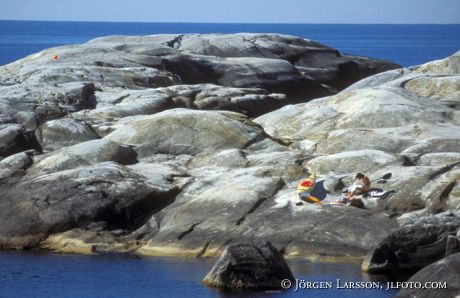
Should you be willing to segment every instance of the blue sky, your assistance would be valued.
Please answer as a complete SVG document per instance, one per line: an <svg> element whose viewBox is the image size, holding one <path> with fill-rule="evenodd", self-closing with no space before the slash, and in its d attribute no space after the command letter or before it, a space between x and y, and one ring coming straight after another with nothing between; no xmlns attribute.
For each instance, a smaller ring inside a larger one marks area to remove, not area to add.
<svg viewBox="0 0 460 298"><path fill-rule="evenodd" d="M226 1L218 0L97 0L0 0L0 19L7 20L66 20L89 21L123 21L156 22L224 22L247 23L460 23L460 0L230 0Z"/></svg>

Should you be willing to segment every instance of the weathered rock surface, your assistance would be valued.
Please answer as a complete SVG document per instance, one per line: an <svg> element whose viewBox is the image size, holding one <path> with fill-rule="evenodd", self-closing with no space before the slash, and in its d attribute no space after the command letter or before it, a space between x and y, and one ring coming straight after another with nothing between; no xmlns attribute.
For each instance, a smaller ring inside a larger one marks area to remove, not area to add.
<svg viewBox="0 0 460 298"><path fill-rule="evenodd" d="M84 142L72 146L63 148L49 153L35 156L33 163L27 173L27 177L34 177L39 174L44 174L53 173L64 170L72 169L84 166L110 161L116 162L120 164L129 165L137 162L137 154L129 147L107 140L94 140L90 141Z"/></svg>
<svg viewBox="0 0 460 298"><path fill-rule="evenodd" d="M105 220L114 226L126 226L139 224L135 221L145 216L157 207L161 207L169 198L163 189L159 190L145 183L145 179L126 168L115 163L107 162L84 167L47 174L16 183L13 187L6 189L1 189L2 197L0 201L0 218L2 218L2 224L0 228L0 247L4 249L19 249L36 246L50 234L67 230L96 221Z"/></svg>
<svg viewBox="0 0 460 298"><path fill-rule="evenodd" d="M0 68L0 243L3 248L39 247L66 252L96 253L115 252L151 255L207 257L218 255L227 245L262 237L287 257L360 257L403 224L421 216L458 208L459 197L457 156L460 152L459 107L456 103L457 74L451 70L421 71L429 67L394 70L364 79L336 95L331 95L363 76L395 67L387 62L348 56L312 41L270 34L237 34L233 35L169 35L138 37L105 37L82 45L68 46L47 50ZM361 170L374 180L391 171L393 177L377 187L397 190L389 198L365 209L343 206L296 205L296 186L307 173L305 167L317 171L318 178L329 192L327 201L340 197L340 182L350 183L353 174ZM51 59L55 53L60 54L57 62ZM326 96L309 102L312 97Z"/></svg>
<svg viewBox="0 0 460 298"><path fill-rule="evenodd" d="M139 117L126 123L104 138L118 143L132 146L143 156L159 153L177 155L184 154L193 155L206 150L218 150L235 148L240 149L260 140L265 137L261 128L247 118L235 113L225 112L212 112L194 111L186 109L175 109L153 115L144 117Z"/></svg>
<svg viewBox="0 0 460 298"><path fill-rule="evenodd" d="M56 150L76 144L87 141L99 138L97 134L87 125L69 118L61 118L63 119L52 120L45 123L35 130L36 137L41 146L42 150L47 152Z"/></svg>
<svg viewBox="0 0 460 298"><path fill-rule="evenodd" d="M423 213L438 212L458 208L458 167L460 147L460 123L455 115L459 114L458 97L455 92L459 87L458 75L451 66L439 67L435 65L454 65L458 54L442 61L434 62L415 68L390 71L369 77L351 86L337 95L313 100L305 104L289 105L255 119L269 135L289 143L291 147L311 156L306 165L310 170L317 170L320 174L335 175L352 175L359 171L367 172L371 178L377 178L387 172L393 172L393 178L384 186L397 191L385 202L383 207L397 214L423 209Z"/></svg>
<svg viewBox="0 0 460 298"><path fill-rule="evenodd" d="M401 289L395 297L407 298L411 297L430 298L454 298L460 296L460 253L457 253L434 263L422 269L409 279L408 282L419 283L424 286L427 283L439 282L447 285L447 289L436 289L436 287L420 289Z"/></svg>
<svg viewBox="0 0 460 298"><path fill-rule="evenodd" d="M14 184L18 180L25 174L27 169L32 165L33 161L33 157L34 151L30 150L31 151L26 151L15 154L8 157L0 161L0 185L9 185Z"/></svg>
<svg viewBox="0 0 460 298"><path fill-rule="evenodd" d="M362 270L373 274L390 273L396 274L404 272L415 272L428 265L443 258L446 253L447 240L449 235L456 235L457 231L460 227L460 212L453 212L450 211L433 216L422 217L418 220L412 223L404 225L397 231L392 233L383 241L376 246L367 256L362 265Z"/></svg>
<svg viewBox="0 0 460 298"><path fill-rule="evenodd" d="M458 52L453 55L444 59L438 60L425 64L421 66L416 70L419 72L426 73L449 74L453 74L457 75L460 74L460 52Z"/></svg>
<svg viewBox="0 0 460 298"><path fill-rule="evenodd" d="M45 121L60 118L76 110L94 109L85 120L109 121L114 117L122 117L141 114L152 114L166 109L184 107L198 109L222 109L240 112L251 116L260 115L289 103L302 101L331 94L368 75L399 67L392 63L374 59L342 55L336 50L310 40L273 34L235 34L231 35L189 35L117 36L99 38L81 45L64 46L46 50L0 68L0 114L8 117L30 129L34 129ZM58 60L52 59L55 54L59 56Z"/></svg>
<svg viewBox="0 0 460 298"><path fill-rule="evenodd" d="M265 290L282 289L282 281L287 279L294 283L295 281L292 273L281 254L268 241L256 241L251 243L237 244L228 246L222 253L213 267L203 280L204 284L211 287L233 289L246 289Z"/></svg>
<svg viewBox="0 0 460 298"><path fill-rule="evenodd" d="M0 159L25 150L30 149L34 149L36 146L36 142L31 133L26 131L26 130L22 125L16 124L0 124Z"/></svg>

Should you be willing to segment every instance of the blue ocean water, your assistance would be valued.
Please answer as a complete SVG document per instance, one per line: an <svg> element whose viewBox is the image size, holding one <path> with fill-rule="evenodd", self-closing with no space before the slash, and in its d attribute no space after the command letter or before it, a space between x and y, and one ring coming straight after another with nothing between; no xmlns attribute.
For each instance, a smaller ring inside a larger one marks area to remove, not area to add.
<svg viewBox="0 0 460 298"><path fill-rule="evenodd" d="M121 23L99 22L57 22L35 21L0 21L0 65L6 64L43 49L59 45L84 43L92 38L109 35L146 35L164 33L233 33L244 32L277 33L293 35L313 39L346 53L361 55L389 60L404 66L417 65L433 60L443 58L452 54L460 49L460 25L367 25L279 24L222 24L188 23Z"/></svg>
<svg viewBox="0 0 460 298"><path fill-rule="evenodd" d="M386 291L386 283L382 282L383 289L337 289L335 280L340 278L342 286L345 282L369 281L367 277L360 272L360 266L356 264L334 263L314 263L306 261L290 261L289 265L296 278L314 282L333 282L333 289L301 290L296 292L292 289L284 292L256 293L252 292L238 293L229 293L208 288L202 285L201 281L213 265L214 260L157 258L140 258L121 256L92 256L18 252L0 252L0 298L33 297L39 298L46 297L95 297L99 298L110 297L153 297L157 298L196 297L218 297L222 298L233 297L265 297L284 298L301 296L330 298L343 297L373 297L378 298L391 297L397 294L395 290Z"/></svg>

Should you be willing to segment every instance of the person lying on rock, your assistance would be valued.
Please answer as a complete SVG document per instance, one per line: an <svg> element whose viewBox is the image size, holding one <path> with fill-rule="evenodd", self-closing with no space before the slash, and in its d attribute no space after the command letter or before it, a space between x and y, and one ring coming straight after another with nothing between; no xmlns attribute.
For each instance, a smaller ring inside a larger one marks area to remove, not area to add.
<svg viewBox="0 0 460 298"><path fill-rule="evenodd" d="M311 196L311 192L314 188L316 183L316 174L314 171L309 177L301 181L298 186L297 191L299 197L299 201L295 204L299 205L303 204L302 201L308 202L311 203L315 203L319 202L319 199L315 198L316 197Z"/></svg>
<svg viewBox="0 0 460 298"><path fill-rule="evenodd" d="M347 203L352 201L353 200L358 199L359 196L365 196L369 190L371 185L369 178L365 175L361 173L357 173L355 177L355 179L353 183L349 188L347 194L347 198L348 202L345 203Z"/></svg>

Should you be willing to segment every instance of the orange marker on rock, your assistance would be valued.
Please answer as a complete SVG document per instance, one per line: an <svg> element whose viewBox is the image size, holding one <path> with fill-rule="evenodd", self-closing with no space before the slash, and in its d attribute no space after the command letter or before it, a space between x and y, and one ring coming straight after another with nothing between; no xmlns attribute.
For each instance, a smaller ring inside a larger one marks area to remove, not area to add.
<svg viewBox="0 0 460 298"><path fill-rule="evenodd" d="M53 56L53 60L55 60L55 61L59 59L59 58L58 54L54 54Z"/></svg>

